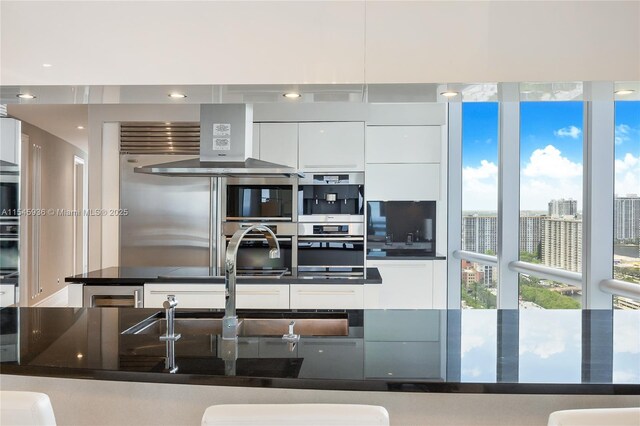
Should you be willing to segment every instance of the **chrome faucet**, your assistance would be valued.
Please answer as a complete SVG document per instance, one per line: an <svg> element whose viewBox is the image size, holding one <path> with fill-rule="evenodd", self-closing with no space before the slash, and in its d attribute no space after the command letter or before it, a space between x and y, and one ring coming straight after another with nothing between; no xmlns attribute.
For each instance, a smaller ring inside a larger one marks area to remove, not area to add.
<svg viewBox="0 0 640 426"><path fill-rule="evenodd" d="M239 323L236 313L236 283L237 271L236 266L238 249L243 238L249 233L253 231L257 231L263 234L269 245L269 259L275 259L280 257L280 246L274 233L267 226L256 224L245 229L241 229L235 232L230 241L226 251L225 270L225 313L222 324L222 339L237 339L237 334Z"/></svg>

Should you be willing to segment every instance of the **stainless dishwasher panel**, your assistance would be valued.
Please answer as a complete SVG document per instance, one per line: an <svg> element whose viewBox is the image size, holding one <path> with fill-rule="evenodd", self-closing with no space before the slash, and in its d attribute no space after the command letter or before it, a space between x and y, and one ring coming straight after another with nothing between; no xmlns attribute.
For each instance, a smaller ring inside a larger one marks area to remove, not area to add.
<svg viewBox="0 0 640 426"><path fill-rule="evenodd" d="M120 216L120 266L210 266L210 246L211 179L204 177L171 177L134 173L134 167L193 158L192 156L157 155L124 155L120 155L120 208L127 210L127 215Z"/></svg>
<svg viewBox="0 0 640 426"><path fill-rule="evenodd" d="M83 307L129 307L142 308L143 304L144 290L143 286L120 286L116 285L110 286L91 286L85 285L83 289Z"/></svg>

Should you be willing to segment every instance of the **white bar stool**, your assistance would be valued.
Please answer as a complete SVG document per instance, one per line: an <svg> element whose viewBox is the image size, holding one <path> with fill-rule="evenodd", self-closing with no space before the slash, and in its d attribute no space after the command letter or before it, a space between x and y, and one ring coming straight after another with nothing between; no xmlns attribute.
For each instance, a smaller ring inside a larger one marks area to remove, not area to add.
<svg viewBox="0 0 640 426"><path fill-rule="evenodd" d="M52 406L49 397L43 393L20 391L0 391L0 424L10 426L55 426L56 422Z"/></svg>
<svg viewBox="0 0 640 426"><path fill-rule="evenodd" d="M640 425L640 407L636 408L610 408L565 410L557 411L550 414L548 422L548 426L600 426L604 425L611 426L636 426Z"/></svg>
<svg viewBox="0 0 640 426"><path fill-rule="evenodd" d="M291 426L295 425L314 426L389 426L389 417L387 411L384 407L369 405L329 404L230 404L228 405L215 405L207 408L202 419L202 426L247 426L251 425L270 426Z"/></svg>

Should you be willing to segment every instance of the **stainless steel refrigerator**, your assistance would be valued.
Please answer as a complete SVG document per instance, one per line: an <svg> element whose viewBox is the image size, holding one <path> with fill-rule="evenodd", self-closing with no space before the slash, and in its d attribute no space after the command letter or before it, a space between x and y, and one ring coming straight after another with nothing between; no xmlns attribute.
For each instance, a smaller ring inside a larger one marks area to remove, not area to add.
<svg viewBox="0 0 640 426"><path fill-rule="evenodd" d="M134 167L195 158L191 156L168 155L122 154L120 158L120 209L127 209L128 214L120 218L120 266L204 266L215 265L215 237L213 239L215 222L212 218L212 202L215 195L215 179L204 177L184 177L180 178L134 173Z"/></svg>

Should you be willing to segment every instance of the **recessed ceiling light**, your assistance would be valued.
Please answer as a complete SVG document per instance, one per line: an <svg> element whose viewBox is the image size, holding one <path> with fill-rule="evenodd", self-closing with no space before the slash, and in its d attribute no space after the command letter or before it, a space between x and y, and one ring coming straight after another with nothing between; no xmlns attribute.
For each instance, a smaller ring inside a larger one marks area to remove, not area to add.
<svg viewBox="0 0 640 426"><path fill-rule="evenodd" d="M454 97L458 95L459 93L460 92L452 91L444 91L439 94L445 97Z"/></svg>
<svg viewBox="0 0 640 426"><path fill-rule="evenodd" d="M627 95L635 92L635 90L631 89L623 89L613 92L617 95Z"/></svg>
<svg viewBox="0 0 640 426"><path fill-rule="evenodd" d="M42 67L47 68L53 67L52 66L52 64L48 63L44 63L43 62Z"/></svg>
<svg viewBox="0 0 640 426"><path fill-rule="evenodd" d="M185 98L188 97L184 94L180 93L170 93L168 96L171 98L178 99Z"/></svg>
<svg viewBox="0 0 640 426"><path fill-rule="evenodd" d="M290 92L288 93L284 93L283 96L287 98L300 98L302 94L294 92Z"/></svg>
<svg viewBox="0 0 640 426"><path fill-rule="evenodd" d="M83 130L84 128L84 126L80 125L76 127L78 128L76 129Z"/></svg>
<svg viewBox="0 0 640 426"><path fill-rule="evenodd" d="M22 94L18 94L17 97L23 99L35 99L36 97L36 96L31 94L25 93L20 93Z"/></svg>

